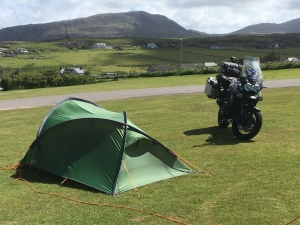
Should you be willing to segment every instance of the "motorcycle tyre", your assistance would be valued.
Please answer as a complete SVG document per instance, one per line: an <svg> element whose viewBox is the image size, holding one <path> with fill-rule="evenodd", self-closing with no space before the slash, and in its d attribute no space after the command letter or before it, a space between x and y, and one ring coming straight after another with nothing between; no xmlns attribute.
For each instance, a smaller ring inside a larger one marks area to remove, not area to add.
<svg viewBox="0 0 300 225"><path fill-rule="evenodd" d="M229 126L229 122L226 120L224 120L221 110L222 109L219 109L218 116L218 124L220 128L227 128Z"/></svg>
<svg viewBox="0 0 300 225"><path fill-rule="evenodd" d="M255 117L255 123L254 127L249 133L245 134L243 134L239 131L238 126L238 120L233 119L232 128L233 133L238 139L245 140L249 140L256 136L259 132L261 128L262 124L262 116L260 112L253 112L252 115L253 116Z"/></svg>

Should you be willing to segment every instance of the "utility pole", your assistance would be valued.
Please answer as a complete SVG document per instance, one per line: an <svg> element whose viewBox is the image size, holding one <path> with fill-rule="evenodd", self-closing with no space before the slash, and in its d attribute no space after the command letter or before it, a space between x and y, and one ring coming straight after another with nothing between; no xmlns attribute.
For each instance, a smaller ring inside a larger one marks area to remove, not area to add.
<svg viewBox="0 0 300 225"><path fill-rule="evenodd" d="M89 54L89 73L91 69L90 62L90 52Z"/></svg>
<svg viewBox="0 0 300 225"><path fill-rule="evenodd" d="M65 29L66 31L65 38L68 38L67 29L67 23L65 23Z"/></svg>
<svg viewBox="0 0 300 225"><path fill-rule="evenodd" d="M194 58L194 53L193 56L193 69L195 67Z"/></svg>
<svg viewBox="0 0 300 225"><path fill-rule="evenodd" d="M182 39L180 39L181 43L181 62L180 67L182 70Z"/></svg>

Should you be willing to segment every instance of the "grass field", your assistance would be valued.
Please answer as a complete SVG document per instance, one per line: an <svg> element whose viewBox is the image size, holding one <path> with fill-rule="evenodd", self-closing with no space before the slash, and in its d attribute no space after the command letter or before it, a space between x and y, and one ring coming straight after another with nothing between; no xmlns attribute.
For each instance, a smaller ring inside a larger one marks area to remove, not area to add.
<svg viewBox="0 0 300 225"><path fill-rule="evenodd" d="M22 74L29 74L38 73L49 69L58 70L60 66L65 67L77 67L82 66L93 74L101 74L105 72L136 73L146 72L147 68L151 65L160 64L169 64L176 68L181 63L181 48L172 49L164 47L156 49L147 49L142 47L142 44L146 45L148 40L139 41L139 45L135 45L134 39L126 38L116 38L114 39L83 39L89 44L87 48L96 42L104 42L108 46L112 46L116 45L120 46L124 49L121 51L106 49L77 49L75 48L71 50L61 44L66 42L79 41L74 39L66 40L61 40L50 42L14 42L2 47L7 47L11 50L15 51L16 49L21 47L29 49L33 54L27 55L21 55L11 58L0 57L0 65L5 71L0 75L9 74L13 69L20 68ZM239 46L234 49L226 50L215 50L208 48L195 47L191 40L183 40L182 57L182 62L185 63L220 62L226 60L231 56L242 58L246 55L261 57L265 56L273 50L276 54L280 54L282 62L288 57L299 57L299 48L294 48L290 47L275 49L256 49ZM179 40L165 40L164 42L181 44ZM159 42L163 42L163 40L156 40Z"/></svg>
<svg viewBox="0 0 300 225"><path fill-rule="evenodd" d="M18 98L22 98L40 96L44 96L66 94L82 93L91 92L108 91L130 89L137 89L155 87L183 86L188 85L196 85L205 84L207 77L214 76L214 74L204 75L193 75L179 76L163 77L155 78L121 79L118 81L112 81L95 84L74 86L61 87L55 88L31 89L22 90L4 91L0 91L0 99L3 100ZM263 71L264 80L274 80L300 78L300 69L287 69L285 70L273 70Z"/></svg>
<svg viewBox="0 0 300 225"><path fill-rule="evenodd" d="M88 202L130 207L155 213L180 221L186 224L222 225L241 224L245 225L262 224L284 224L298 216L300 212L299 173L300 173L299 162L300 131L299 127L300 87L293 88L265 89L262 93L264 100L257 105L262 109L263 123L261 131L253 140L244 142L236 139L229 128L224 130L217 127L217 107L215 101L207 98L204 93L140 98L102 102L97 103L108 110L119 112L126 110L131 121L153 137L189 161L206 171L210 176L200 173L174 178L138 188L142 198L138 198L134 190L112 197L68 180L63 187L59 186L62 178L34 171L23 171L22 177L29 181L36 190L53 193ZM174 222L148 214L128 209L83 204L52 196L34 193L25 182L17 181L11 183L12 179L20 176L14 171L0 170L0 208L0 224L116 224L174 224ZM34 139L39 126L50 107L40 107L40 108L0 111L1 120L0 162L3 166L14 163L21 159L29 145ZM111 82L117 88L125 88L120 82ZM194 82L198 78L192 76L189 82ZM137 82L150 82L139 78ZM157 81L152 80L154 87ZM172 81L177 85L176 79ZM298 220L294 224L300 224Z"/></svg>

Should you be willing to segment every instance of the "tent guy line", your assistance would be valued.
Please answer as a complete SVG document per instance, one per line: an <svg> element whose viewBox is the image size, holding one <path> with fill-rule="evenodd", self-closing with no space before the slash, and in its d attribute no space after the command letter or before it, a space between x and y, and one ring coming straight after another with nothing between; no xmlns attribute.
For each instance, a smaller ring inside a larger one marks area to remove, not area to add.
<svg viewBox="0 0 300 225"><path fill-rule="evenodd" d="M39 191L35 189L31 183L26 180L22 178L17 178L13 180L12 181L12 182L19 181L25 182L32 190L34 192L40 194L53 196L68 200L79 203L87 205L100 206L111 207L121 209L125 209L139 212L144 213L161 218L172 222L184 225L193 225L191 224L187 223L168 217L155 213L148 211L142 210L140 209L127 206L123 206L108 204L104 204L92 202L88 202L72 198L57 194L49 192Z"/></svg>

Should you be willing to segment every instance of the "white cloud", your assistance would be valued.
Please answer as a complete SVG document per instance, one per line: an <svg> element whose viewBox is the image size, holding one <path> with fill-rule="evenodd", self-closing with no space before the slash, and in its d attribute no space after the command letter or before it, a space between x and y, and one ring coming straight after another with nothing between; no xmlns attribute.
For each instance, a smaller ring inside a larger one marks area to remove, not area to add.
<svg viewBox="0 0 300 225"><path fill-rule="evenodd" d="M13 0L0 0L0 29L2 28L20 25L51 22L91 16L96 14L126 12L135 10L147 12L153 14L159 14L167 17L187 29L194 29L202 32L213 33L227 33L241 29L249 25L261 23L280 23L295 19L300 17L300 0L287 0L279 2L276 0L241 0L228 3L228 1L220 0L139 0L109 0L100 2L95 0L81 1L83 0Z"/></svg>

